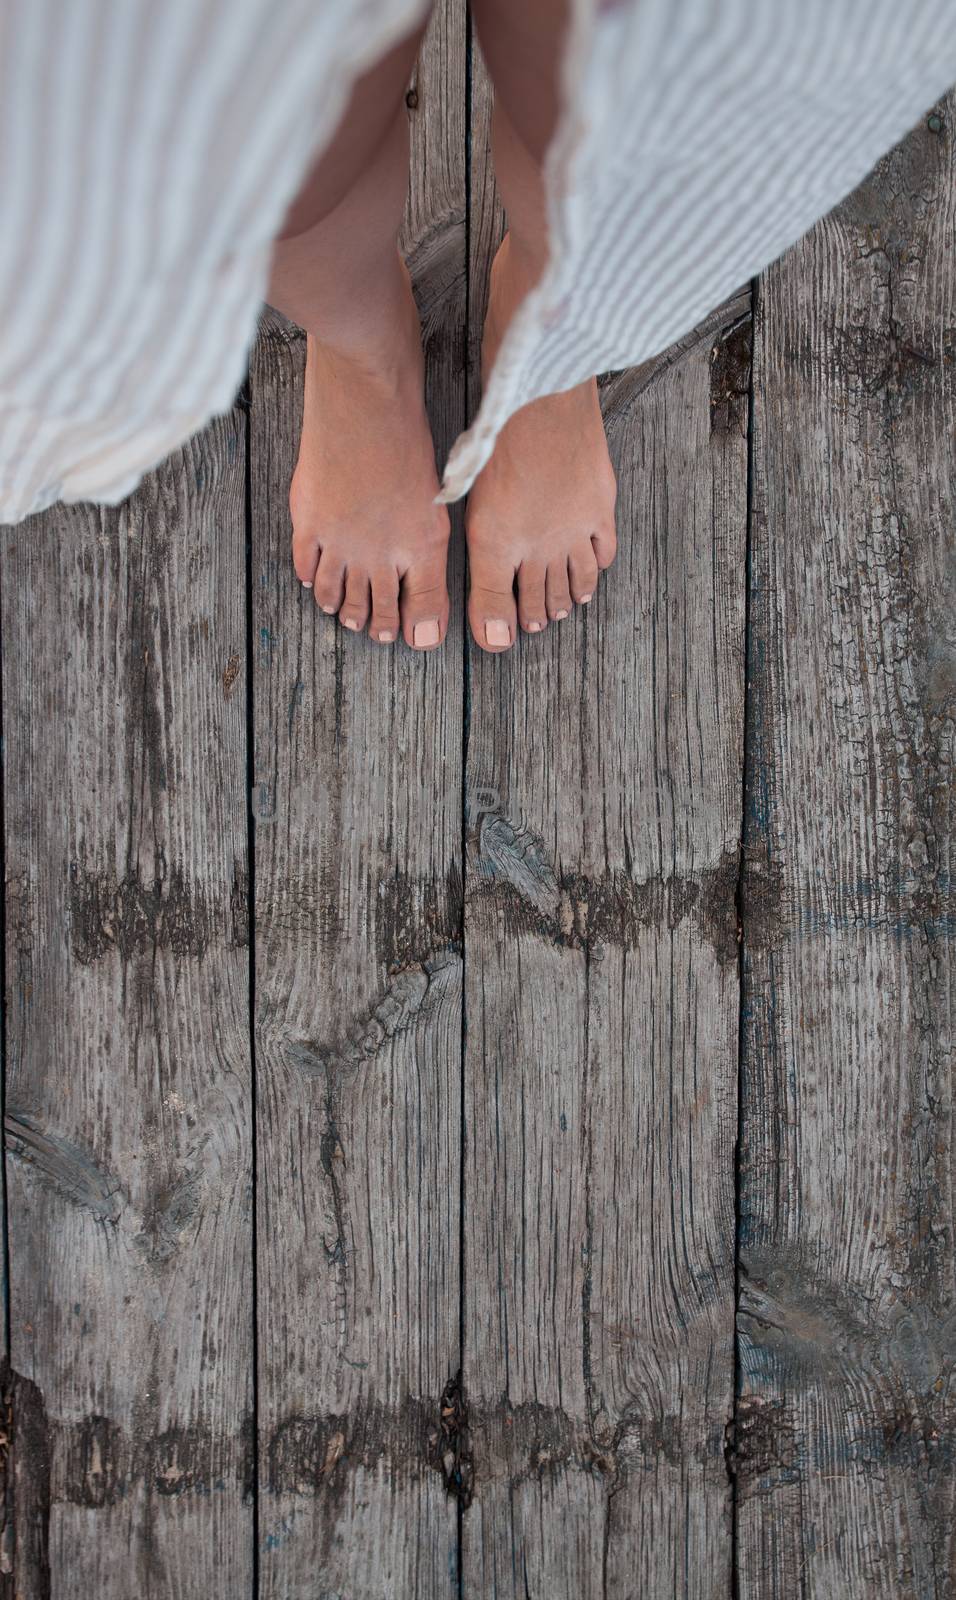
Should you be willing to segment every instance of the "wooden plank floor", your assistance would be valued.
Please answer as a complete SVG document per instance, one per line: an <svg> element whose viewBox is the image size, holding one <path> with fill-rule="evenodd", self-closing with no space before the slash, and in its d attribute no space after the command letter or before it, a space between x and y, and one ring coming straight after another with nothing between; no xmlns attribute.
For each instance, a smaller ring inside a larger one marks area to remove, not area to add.
<svg viewBox="0 0 956 1600"><path fill-rule="evenodd" d="M266 315L244 396L116 510L60 509L2 534L1 581L6 1347L0 1595L30 1599L297 1600L792 1600L951 1600L956 1593L956 1311L953 1136L956 741L956 97L945 103L797 248L653 364L603 380L604 412L620 484L620 558L587 611L494 659L466 641L461 509L455 508L450 638L438 655L375 649L319 616L291 572L286 498L301 400L302 336ZM473 411L487 268L503 224L486 155L489 91L460 0L447 0L431 28L410 100L414 166L405 239L425 328L429 404L440 457Z"/></svg>

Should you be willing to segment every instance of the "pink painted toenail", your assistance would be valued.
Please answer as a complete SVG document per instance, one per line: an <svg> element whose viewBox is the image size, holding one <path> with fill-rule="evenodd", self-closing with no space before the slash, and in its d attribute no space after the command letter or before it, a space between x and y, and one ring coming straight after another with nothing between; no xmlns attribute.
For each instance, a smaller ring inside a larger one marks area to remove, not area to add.
<svg viewBox="0 0 956 1600"><path fill-rule="evenodd" d="M560 610L555 613L555 620L564 620L568 617L569 613L567 610Z"/></svg>
<svg viewBox="0 0 956 1600"><path fill-rule="evenodd" d="M511 640L511 631L508 623L500 619L491 619L486 621L485 632L486 644L494 646L510 645Z"/></svg>
<svg viewBox="0 0 956 1600"><path fill-rule="evenodd" d="M438 644L440 636L440 629L436 619L415 623L413 630L413 641L416 648L427 648Z"/></svg>
<svg viewBox="0 0 956 1600"><path fill-rule="evenodd" d="M312 589L312 583L308 580L301 580L302 587L306 589Z"/></svg>
<svg viewBox="0 0 956 1600"><path fill-rule="evenodd" d="M351 631L359 631L359 625L356 620L349 618L344 618L343 623L344 627Z"/></svg>
<svg viewBox="0 0 956 1600"><path fill-rule="evenodd" d="M380 631L378 635L379 642L384 643L390 643L394 642L395 634L389 631Z"/></svg>
<svg viewBox="0 0 956 1600"><path fill-rule="evenodd" d="M321 608L324 613L328 615L335 615L335 608L333 607L323 605Z"/></svg>
<svg viewBox="0 0 956 1600"><path fill-rule="evenodd" d="M539 622L530 622L527 626L527 631L530 633L536 633L542 631L542 624Z"/></svg>
<svg viewBox="0 0 956 1600"><path fill-rule="evenodd" d="M592 597L592 593L587 593L580 597L580 603L584 604L589 602Z"/></svg>

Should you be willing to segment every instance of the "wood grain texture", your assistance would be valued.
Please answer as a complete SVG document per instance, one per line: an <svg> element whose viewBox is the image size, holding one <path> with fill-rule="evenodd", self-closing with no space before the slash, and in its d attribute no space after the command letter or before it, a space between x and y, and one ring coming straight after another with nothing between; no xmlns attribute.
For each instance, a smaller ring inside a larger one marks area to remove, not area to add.
<svg viewBox="0 0 956 1600"><path fill-rule="evenodd" d="M247 1498L252 1329L250 1186L251 1123L247 951L243 564L244 418L237 410L188 443L118 509L61 508L3 533L2 605L6 884L6 1137L11 1269L11 1332L15 1546L5 1552L15 1595L33 1599L248 1594L252 1579L252 1514Z"/></svg>
<svg viewBox="0 0 956 1600"><path fill-rule="evenodd" d="M735 1453L739 1499L740 1595L746 1600L794 1596L951 1600L956 1591L956 1305L953 1244L954 909L952 843L956 818L956 543L954 537L956 385L956 203L952 139L956 102L951 98L762 281L757 321L749 793L744 905L746 938L744 1143L741 1174L743 1387Z"/></svg>
<svg viewBox="0 0 956 1600"><path fill-rule="evenodd" d="M287 501L299 424L305 341L285 324L267 322L253 361L251 429L254 641L254 750L261 1595L381 1600L385 1596L450 1596L457 1592L457 1510L441 1466L441 1396L459 1366L459 1187L461 1048L461 766L462 710L460 556L451 636L440 653L377 648L321 614L292 572ZM413 177L405 244L423 311L430 409L440 453L460 429L464 410L464 6L442 7L424 44L412 117Z"/></svg>
<svg viewBox="0 0 956 1600"><path fill-rule="evenodd" d="M619 479L620 556L589 607L500 658L471 651L466 932L465 1372L475 1456L475 1501L464 1517L463 1593L474 1597L727 1596L731 1581L730 1486L723 1461L734 1374L734 1154L739 994L734 890L739 852L743 739L743 651L748 325L663 364L650 386L615 380L610 441ZM488 88L475 71L472 212L472 368L476 368L487 254L498 240L501 219L481 156L487 148ZM743 381L727 388L734 354Z"/></svg>

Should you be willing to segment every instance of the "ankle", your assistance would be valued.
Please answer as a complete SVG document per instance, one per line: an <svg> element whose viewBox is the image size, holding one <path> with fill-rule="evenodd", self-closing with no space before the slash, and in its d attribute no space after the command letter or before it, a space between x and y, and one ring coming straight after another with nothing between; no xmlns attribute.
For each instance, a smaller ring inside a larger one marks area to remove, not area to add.
<svg viewBox="0 0 956 1600"><path fill-rule="evenodd" d="M315 326L307 328L311 353L331 377L341 376L344 380L358 375L377 382L389 391L403 391L410 382L420 384L423 361L420 324L405 263L397 255L394 272L384 273L374 285L364 286L336 319L319 318Z"/></svg>
<svg viewBox="0 0 956 1600"><path fill-rule="evenodd" d="M502 257L502 265L514 289L521 291L522 297L538 284L546 266L549 254L547 236L544 232L531 236L518 232L512 227L505 236L499 253Z"/></svg>
<svg viewBox="0 0 956 1600"><path fill-rule="evenodd" d="M485 324L485 362L493 358L516 312L528 294L539 281L546 263L547 252L543 242L522 240L509 231L505 236L492 262L489 300Z"/></svg>

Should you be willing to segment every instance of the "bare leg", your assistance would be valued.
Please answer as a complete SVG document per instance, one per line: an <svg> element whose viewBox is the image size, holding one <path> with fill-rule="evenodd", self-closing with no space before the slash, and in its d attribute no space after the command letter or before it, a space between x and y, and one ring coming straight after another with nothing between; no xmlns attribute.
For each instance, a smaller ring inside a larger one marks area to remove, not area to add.
<svg viewBox="0 0 956 1600"><path fill-rule="evenodd" d="M400 622L408 644L429 649L442 641L449 619L445 572L449 525L446 511L433 503L438 487L433 447L423 402L423 361L419 324L407 272L396 247L408 182L408 131L403 96L421 35L395 48L358 84L336 137L302 187L274 250L269 302L305 329L308 335L302 438L290 495L295 569L301 581L313 588L318 605L355 632L370 622L370 634L384 644L396 639Z"/></svg>
<svg viewBox="0 0 956 1600"><path fill-rule="evenodd" d="M572 390L531 403L513 417L499 436L493 457L471 490L467 515L470 576L469 618L476 643L489 650L507 649L515 639L517 621L530 633L570 614L572 600L584 603L592 596L600 569L611 564L616 548L614 522L615 486L594 379ZM547 257L547 236L541 164L556 123L559 104L558 77L567 13L566 0L528 0L520 7L508 0L474 0L476 23L496 91L492 141L496 174L510 228L493 264L482 361L486 373L516 309L542 273Z"/></svg>

